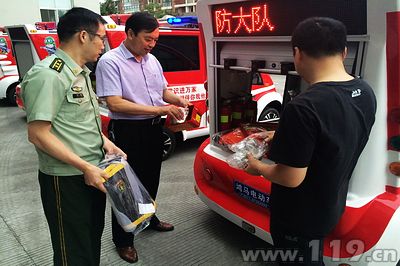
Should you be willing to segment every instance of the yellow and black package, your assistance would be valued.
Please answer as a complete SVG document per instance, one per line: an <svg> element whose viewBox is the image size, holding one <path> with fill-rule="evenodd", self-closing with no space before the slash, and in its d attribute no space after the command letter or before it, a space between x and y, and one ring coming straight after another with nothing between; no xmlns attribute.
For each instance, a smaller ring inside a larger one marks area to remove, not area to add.
<svg viewBox="0 0 400 266"><path fill-rule="evenodd" d="M100 168L105 170L109 176L108 180L104 180L104 185L107 191L107 194L112 206L113 211L120 225L126 232L130 232L136 235L137 234L148 226L151 218L154 214L156 210L156 204L142 184L135 173L124 158L118 156L110 159L103 160L99 165Z"/></svg>

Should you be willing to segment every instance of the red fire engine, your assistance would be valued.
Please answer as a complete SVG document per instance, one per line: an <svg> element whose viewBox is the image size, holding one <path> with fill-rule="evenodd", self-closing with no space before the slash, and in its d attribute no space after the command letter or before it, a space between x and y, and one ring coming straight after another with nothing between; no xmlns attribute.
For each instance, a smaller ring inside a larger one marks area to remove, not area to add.
<svg viewBox="0 0 400 266"><path fill-rule="evenodd" d="M197 13L200 25L204 32L207 54L207 67L210 119L210 137L226 128L220 117L224 110L224 101L237 95L248 93L251 89L246 80L257 74L269 73L271 77L278 76L283 80L285 89L283 105L295 93L299 93L307 87L294 70L290 37L295 26L306 17L315 16L328 16L344 21L348 30L348 55L344 62L348 72L364 79L372 86L377 97L378 110L369 141L360 158L350 181L349 190L344 214L338 225L325 240L324 257L325 265L396 265L400 257L400 164L399 160L400 142L400 57L400 0L386 1L360 0L349 1L330 0L320 4L315 1L298 1L285 0L275 1L199 0L197 4ZM232 154L220 148L214 140L208 139L202 144L197 153L194 165L195 190L202 201L215 211L246 230L268 242L273 243L269 231L269 212L268 205L271 183L264 178L251 176L241 170L235 169L228 165L227 158Z"/></svg>
<svg viewBox="0 0 400 266"><path fill-rule="evenodd" d="M8 35L0 29L0 98L7 98L8 102L15 105L15 92L19 79L17 68L14 57L12 53L10 39Z"/></svg>

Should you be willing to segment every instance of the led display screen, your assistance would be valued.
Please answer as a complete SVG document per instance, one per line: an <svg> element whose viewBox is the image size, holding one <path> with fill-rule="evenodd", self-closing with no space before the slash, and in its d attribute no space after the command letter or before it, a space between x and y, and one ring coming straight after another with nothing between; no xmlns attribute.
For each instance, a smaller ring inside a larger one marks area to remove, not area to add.
<svg viewBox="0 0 400 266"><path fill-rule="evenodd" d="M291 36L292 32L297 24L306 18L314 16L321 16L334 18L343 22L347 26L348 35L363 35L367 33L366 18L366 0L265 0L263 1L250 1L229 3L214 5L212 7L213 28L214 36L228 37L239 36Z"/></svg>

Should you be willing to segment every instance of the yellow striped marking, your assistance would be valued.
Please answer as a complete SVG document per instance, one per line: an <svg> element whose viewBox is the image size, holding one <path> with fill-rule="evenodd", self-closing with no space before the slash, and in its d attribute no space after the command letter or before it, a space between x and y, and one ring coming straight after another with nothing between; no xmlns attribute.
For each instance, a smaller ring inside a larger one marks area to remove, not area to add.
<svg viewBox="0 0 400 266"><path fill-rule="evenodd" d="M137 226L138 225L146 219L150 217L156 213L147 213L149 214L145 214L141 216L130 224L129 224L125 226L123 226L127 229L136 228ZM153 201L154 208L156 209L157 207L157 205L155 201Z"/></svg>
<svg viewBox="0 0 400 266"><path fill-rule="evenodd" d="M54 185L56 197L56 203L58 215L57 216L59 227L60 243L62 260L62 264L66 266L67 264L67 257L65 243L64 235L62 218L61 199L59 187L59 183L58 176L53 176L54 180Z"/></svg>
<svg viewBox="0 0 400 266"><path fill-rule="evenodd" d="M110 165L106 167L104 171L108 174L109 177L111 177L117 173L119 171L124 168L125 165L122 163L113 163L115 164L110 164ZM107 180L103 179L102 181L103 183Z"/></svg>

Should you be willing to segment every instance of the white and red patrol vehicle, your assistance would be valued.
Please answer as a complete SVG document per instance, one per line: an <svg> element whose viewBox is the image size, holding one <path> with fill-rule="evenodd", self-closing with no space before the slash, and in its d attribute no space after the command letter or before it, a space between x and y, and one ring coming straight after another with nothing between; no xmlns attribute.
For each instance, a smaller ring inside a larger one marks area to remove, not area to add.
<svg viewBox="0 0 400 266"><path fill-rule="evenodd" d="M44 59L48 56L54 53L59 44L57 33L55 29L55 23L49 22L41 22L34 25L28 24L24 25L10 26L6 27L6 31L9 33L12 49L13 49L16 61L16 65L19 74L22 80L23 77L34 64ZM16 85L16 104L22 109L24 109L22 100L20 97L20 87Z"/></svg>
<svg viewBox="0 0 400 266"><path fill-rule="evenodd" d="M4 32L0 28L0 99L6 98L10 104L15 104L15 93L16 87L19 81L19 77L15 60L14 56L13 56L11 48L12 48L9 36Z"/></svg>
<svg viewBox="0 0 400 266"><path fill-rule="evenodd" d="M253 75L265 73L284 82L285 91L282 109L288 99L307 87L294 70L292 57L291 34L296 25L305 18L313 16L326 16L335 18L344 22L348 30L348 55L344 62L348 72L365 80L372 86L377 98L378 108L375 125L372 130L369 141L360 158L350 181L345 211L338 225L325 240L324 259L326 265L396 265L400 258L400 156L400 1L348 0L310 1L274 0L252 1L230 0L199 0L197 4L197 14L200 26L203 30L207 53L207 65L210 129L210 137L222 130L220 115L223 110L225 95L239 95L251 91L251 87L242 85ZM194 165L195 191L198 195L210 208L246 230L272 244L269 226L270 215L268 206L271 183L262 177L255 177L228 165L227 159L230 154L219 147L215 141L210 138L203 143L197 153ZM263 159L267 164L273 162ZM293 132L294 139L297 132Z"/></svg>
<svg viewBox="0 0 400 266"><path fill-rule="evenodd" d="M185 123L172 123L167 116L164 128L164 159L168 158L175 148L177 141L207 135L209 131L208 125L207 92L205 86L207 80L204 42L201 38L199 28L185 28L180 25L188 25L192 26L197 23L197 19L193 18L179 18L180 22L171 23L177 26L160 27L160 36L156 46L152 51L162 65L165 77L168 82L168 89L190 101L193 105L193 109ZM34 63L38 62L54 52L58 44L58 38L55 29L42 30L52 25L41 25L24 25L7 27L16 50L18 67L22 77ZM279 112L281 107L282 97L276 90L274 84L266 73L253 80L254 95L260 103L260 109L257 118L262 120L279 118ZM105 51L115 48L125 39L125 26L116 24L112 17L104 16L103 18L107 21ZM102 121L103 132L106 134L109 120L107 106L101 103ZM17 103L21 108L22 102L18 95L19 91L17 87Z"/></svg>
<svg viewBox="0 0 400 266"><path fill-rule="evenodd" d="M180 26L161 27L159 39L155 47L152 52L160 62L163 68L165 77L168 83L168 89L191 102L196 110L190 123L173 124L168 117L165 118L164 135L164 158L168 157L174 150L177 140L184 140L208 134L207 108L206 104L207 96L207 92L204 85L206 81L206 74L204 46L201 40L199 30L191 28L184 28ZM107 22L106 28L107 41L105 51L110 50L119 46L126 37L124 25L118 25L115 21L115 17L111 17L104 16ZM128 16L121 16L120 24L124 24ZM108 121L103 120L106 124Z"/></svg>

